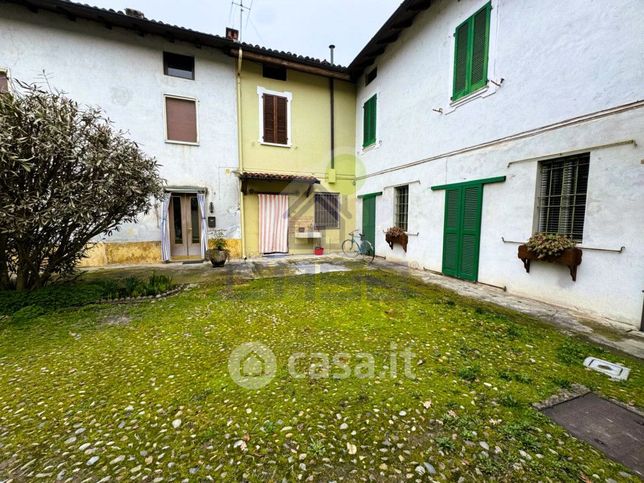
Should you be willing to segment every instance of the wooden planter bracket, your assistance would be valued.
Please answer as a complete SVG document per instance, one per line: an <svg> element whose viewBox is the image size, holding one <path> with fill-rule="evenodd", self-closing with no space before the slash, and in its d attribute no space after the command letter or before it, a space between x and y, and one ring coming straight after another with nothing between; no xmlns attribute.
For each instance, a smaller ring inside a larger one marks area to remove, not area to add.
<svg viewBox="0 0 644 483"><path fill-rule="evenodd" d="M531 261L542 261L564 265L569 268L570 274L573 281L576 281L577 271L577 267L581 264L582 258L582 250L578 248L570 248L565 250L562 254L557 257L553 257L539 258L537 254L529 250L526 245L520 245L518 248L518 257L522 262L527 273L529 273Z"/></svg>

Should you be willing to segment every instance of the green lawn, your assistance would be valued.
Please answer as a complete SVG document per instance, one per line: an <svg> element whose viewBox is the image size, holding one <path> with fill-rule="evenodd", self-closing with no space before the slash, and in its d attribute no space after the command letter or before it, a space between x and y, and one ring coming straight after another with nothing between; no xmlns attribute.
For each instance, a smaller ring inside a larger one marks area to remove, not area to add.
<svg viewBox="0 0 644 483"><path fill-rule="evenodd" d="M98 480L108 475L121 480L153 479L202 481L208 477L230 480L302 480L425 479L435 470L434 479L567 480L624 480L625 469L569 435L530 407L573 383L581 383L600 393L640 407L644 406L643 363L572 338L522 315L463 299L449 292L385 272L373 270L309 276L262 279L230 285L215 279L168 299L129 305L96 305L48 310L22 309L17 317L0 318L0 480L57 477ZM247 390L234 383L228 372L228 356L236 346L249 340L263 343L277 355L277 376L261 390ZM346 353L342 359L355 366L357 352L371 352L377 365L375 378L297 378L289 376L286 359L294 352L306 353L297 366L301 371L317 360L310 353ZM628 382L616 382L581 367L584 356L597 355L632 368ZM389 377L391 344L411 349L414 380L404 376L399 358L397 379Z"/></svg>

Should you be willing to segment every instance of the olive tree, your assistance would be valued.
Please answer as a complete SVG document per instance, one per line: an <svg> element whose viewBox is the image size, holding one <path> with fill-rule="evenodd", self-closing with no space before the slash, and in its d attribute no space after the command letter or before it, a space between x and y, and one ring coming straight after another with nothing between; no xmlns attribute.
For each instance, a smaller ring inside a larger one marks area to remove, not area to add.
<svg viewBox="0 0 644 483"><path fill-rule="evenodd" d="M112 234L122 223L135 222L141 213L147 213L162 194L163 182L158 173L157 161L143 153L137 144L115 129L100 108L84 107L61 93L44 90L32 85L20 84L13 94L0 94L0 288L24 290L40 287L57 275L69 275L98 236Z"/></svg>

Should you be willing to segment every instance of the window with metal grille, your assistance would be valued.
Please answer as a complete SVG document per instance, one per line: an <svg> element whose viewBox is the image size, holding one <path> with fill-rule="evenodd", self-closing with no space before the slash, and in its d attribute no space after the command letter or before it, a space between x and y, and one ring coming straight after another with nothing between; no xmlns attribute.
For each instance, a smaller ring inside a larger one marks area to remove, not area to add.
<svg viewBox="0 0 644 483"><path fill-rule="evenodd" d="M395 225L405 231L407 231L408 227L408 209L409 189L408 184L404 186L400 186L395 188Z"/></svg>
<svg viewBox="0 0 644 483"><path fill-rule="evenodd" d="M578 242L582 242L587 193L590 153L576 155L540 162L540 181L539 194L537 202L538 214L538 230L542 232L563 234Z"/></svg>
<svg viewBox="0 0 644 483"><path fill-rule="evenodd" d="M315 211L314 216L316 229L339 228L339 195L331 193L315 193Z"/></svg>

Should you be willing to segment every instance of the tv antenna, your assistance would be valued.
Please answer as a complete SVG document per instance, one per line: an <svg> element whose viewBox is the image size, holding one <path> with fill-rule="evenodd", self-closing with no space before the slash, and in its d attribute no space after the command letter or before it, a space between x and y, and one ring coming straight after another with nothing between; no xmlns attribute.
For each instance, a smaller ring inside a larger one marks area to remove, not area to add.
<svg viewBox="0 0 644 483"><path fill-rule="evenodd" d="M246 10L249 17L252 6L252 1L250 6L244 5L244 0L240 0L236 3L235 0L232 0L232 5L239 7L239 13L240 17L239 22L239 41L242 42L243 24L243 15Z"/></svg>

